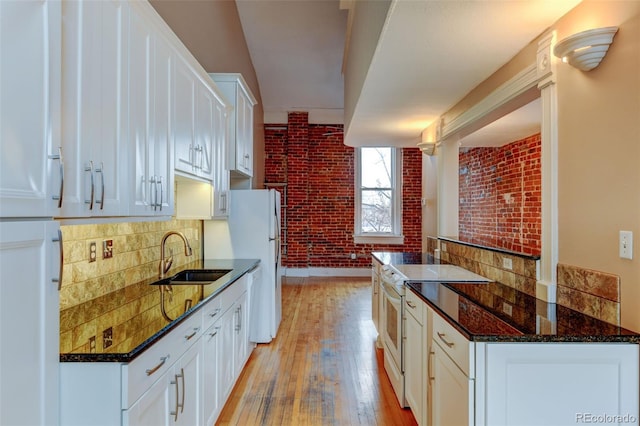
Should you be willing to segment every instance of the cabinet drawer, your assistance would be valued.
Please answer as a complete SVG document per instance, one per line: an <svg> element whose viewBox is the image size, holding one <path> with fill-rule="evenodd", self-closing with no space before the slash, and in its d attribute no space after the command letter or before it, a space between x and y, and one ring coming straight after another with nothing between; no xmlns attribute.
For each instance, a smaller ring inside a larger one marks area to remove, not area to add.
<svg viewBox="0 0 640 426"><path fill-rule="evenodd" d="M405 295L405 311L412 315L420 325L424 325L424 316L425 318L424 309L425 305L423 301L412 291L407 288Z"/></svg>
<svg viewBox="0 0 640 426"><path fill-rule="evenodd" d="M457 365L467 376L471 376L470 367L470 342L443 318L434 311L432 322L433 327L432 332L432 338Z"/></svg>
<svg viewBox="0 0 640 426"><path fill-rule="evenodd" d="M207 303L202 309L202 330L208 330L212 324L216 321L223 315L222 296L217 296L212 300Z"/></svg>
<svg viewBox="0 0 640 426"><path fill-rule="evenodd" d="M122 371L123 393L122 408L125 409L129 407L159 378L170 368L172 364L180 358L192 344L196 342L202 333L202 317L200 312L196 312L179 325L173 330L132 362L123 366Z"/></svg>

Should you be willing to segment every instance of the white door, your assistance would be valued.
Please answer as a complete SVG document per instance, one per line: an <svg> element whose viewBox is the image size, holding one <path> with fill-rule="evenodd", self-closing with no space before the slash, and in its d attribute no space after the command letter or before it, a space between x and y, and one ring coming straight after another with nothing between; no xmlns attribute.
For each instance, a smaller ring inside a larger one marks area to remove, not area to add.
<svg viewBox="0 0 640 426"><path fill-rule="evenodd" d="M68 217L103 216L118 216L127 214L129 189L127 160L128 94L128 3L111 0L96 2L62 1L63 24L62 93L62 136L65 159L65 190L61 216Z"/></svg>
<svg viewBox="0 0 640 426"><path fill-rule="evenodd" d="M58 361L59 357L59 302L58 283L52 280L60 280L62 259L59 238L59 224L52 221L33 221L29 222L0 222L0 425L58 425L59 385Z"/></svg>
<svg viewBox="0 0 640 426"><path fill-rule="evenodd" d="M59 2L13 1L0 1L0 203L0 217L51 217L57 215L59 201L62 193L63 160L60 156L60 79L61 7Z"/></svg>
<svg viewBox="0 0 640 426"><path fill-rule="evenodd" d="M405 397L414 414L414 416L420 425L423 423L423 409L425 408L423 404L423 398L426 387L426 372L423 371L423 362L425 342L423 340L422 326L412 314L408 312L406 316L405 328L406 332L405 349L404 353L405 361L405 369L404 373L405 377Z"/></svg>
<svg viewBox="0 0 640 426"><path fill-rule="evenodd" d="M435 425L460 426L474 425L473 418L474 414L471 410L470 400L473 400L473 390L472 382L465 374L446 354L437 343L432 342L432 374L430 394L432 403L431 410L431 422Z"/></svg>
<svg viewBox="0 0 640 426"><path fill-rule="evenodd" d="M219 384L219 363L220 341L220 324L217 322L207 330L202 337L203 347L203 352L202 367L203 373L202 377L203 393L203 417L207 425L213 425L220 409Z"/></svg>
<svg viewBox="0 0 640 426"><path fill-rule="evenodd" d="M172 368L163 374L128 410L123 411L123 426L168 426L174 423L174 417L170 416L170 412L175 409L175 383L171 383L174 378L174 370ZM174 394L170 395L171 391Z"/></svg>
<svg viewBox="0 0 640 426"><path fill-rule="evenodd" d="M219 371L218 382L219 380L219 397L221 401L224 401L230 393L234 383L235 377L234 360L235 361L234 347L235 343L234 340L235 332L234 327L235 307L233 304L223 315L219 320L220 330L220 350L218 359Z"/></svg>
<svg viewBox="0 0 640 426"><path fill-rule="evenodd" d="M190 67L183 59L176 60L173 78L173 115L172 119L173 125L172 135L175 153L175 169L187 173L192 174L196 173L195 163L196 151L194 136L195 98L195 79Z"/></svg>
<svg viewBox="0 0 640 426"><path fill-rule="evenodd" d="M175 376L178 383L176 387L178 394L178 412L176 425L190 426L203 424L201 420L202 412L201 400L202 396L202 354L201 345L195 344L176 362L175 369Z"/></svg>

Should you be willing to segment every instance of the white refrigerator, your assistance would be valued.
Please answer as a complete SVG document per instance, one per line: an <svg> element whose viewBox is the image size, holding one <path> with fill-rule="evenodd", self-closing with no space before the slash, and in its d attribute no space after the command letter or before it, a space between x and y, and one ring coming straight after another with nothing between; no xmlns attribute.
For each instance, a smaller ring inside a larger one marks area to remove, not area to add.
<svg viewBox="0 0 640 426"><path fill-rule="evenodd" d="M256 258L261 260L262 272L262 280L253 284L251 299L252 320L249 329L251 341L258 343L268 343L275 337L282 317L280 237L281 198L279 192L273 189L262 190L230 190L230 212L227 221L214 220L204 221L204 259Z"/></svg>

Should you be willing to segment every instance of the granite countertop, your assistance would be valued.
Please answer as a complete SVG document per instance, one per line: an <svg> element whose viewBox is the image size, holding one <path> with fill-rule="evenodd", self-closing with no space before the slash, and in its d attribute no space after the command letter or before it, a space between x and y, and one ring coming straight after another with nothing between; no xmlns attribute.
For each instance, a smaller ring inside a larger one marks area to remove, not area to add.
<svg viewBox="0 0 640 426"><path fill-rule="evenodd" d="M68 328L75 326L75 332L81 335L90 333L83 333L83 328L95 327L96 321L113 323L114 342L111 347L104 349L83 345L68 351L63 351L60 355L60 362L130 362L214 297L246 273L257 266L261 260L255 259L207 259L195 261L169 271L169 279L181 271L195 269L228 269L232 271L208 285L173 285L173 299L169 302L165 301L166 309L173 321L169 322L162 316L160 306L160 293L159 286L153 284L160 281L156 278L144 280L104 296L62 311L60 321ZM124 306L130 306L135 312L129 317L121 321L118 314L110 315L115 309Z"/></svg>
<svg viewBox="0 0 640 426"><path fill-rule="evenodd" d="M404 284L471 341L486 342L605 342L640 343L640 334L602 321L560 305L542 301L498 282L464 284L466 283L448 283L408 281ZM418 253L405 253L375 252L371 254L382 263L395 265L414 264L424 260L426 264L439 262L430 256Z"/></svg>

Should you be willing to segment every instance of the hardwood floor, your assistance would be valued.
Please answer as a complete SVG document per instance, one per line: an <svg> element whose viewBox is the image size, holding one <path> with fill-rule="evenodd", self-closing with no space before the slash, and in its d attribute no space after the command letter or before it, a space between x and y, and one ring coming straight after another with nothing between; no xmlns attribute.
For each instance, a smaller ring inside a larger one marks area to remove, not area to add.
<svg viewBox="0 0 640 426"><path fill-rule="evenodd" d="M261 344L255 349L219 418L217 425L417 425L410 410L400 408L383 367L382 351L375 348L376 331L371 318L370 278L363 278L308 277L283 279L283 317L276 339L269 344Z"/></svg>

